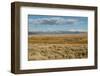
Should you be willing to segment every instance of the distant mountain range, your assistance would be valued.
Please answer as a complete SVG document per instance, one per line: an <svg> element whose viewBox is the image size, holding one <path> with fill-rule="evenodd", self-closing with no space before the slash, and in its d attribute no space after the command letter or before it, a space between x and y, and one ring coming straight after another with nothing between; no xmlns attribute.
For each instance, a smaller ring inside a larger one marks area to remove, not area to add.
<svg viewBox="0 0 100 76"><path fill-rule="evenodd" d="M52 31L44 32L38 31L40 32L28 32L29 35L38 34L76 34L85 33L87 32L77 31L56 31L50 32Z"/></svg>

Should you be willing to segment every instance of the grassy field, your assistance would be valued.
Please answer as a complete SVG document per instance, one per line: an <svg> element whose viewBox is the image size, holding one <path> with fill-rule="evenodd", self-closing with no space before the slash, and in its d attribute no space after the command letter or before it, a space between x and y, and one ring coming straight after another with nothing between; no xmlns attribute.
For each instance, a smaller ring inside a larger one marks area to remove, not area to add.
<svg viewBox="0 0 100 76"><path fill-rule="evenodd" d="M46 60L61 59L76 59L85 58L89 57L86 55L88 55L87 42L87 34L66 34L64 35L33 35L28 37L28 60Z"/></svg>

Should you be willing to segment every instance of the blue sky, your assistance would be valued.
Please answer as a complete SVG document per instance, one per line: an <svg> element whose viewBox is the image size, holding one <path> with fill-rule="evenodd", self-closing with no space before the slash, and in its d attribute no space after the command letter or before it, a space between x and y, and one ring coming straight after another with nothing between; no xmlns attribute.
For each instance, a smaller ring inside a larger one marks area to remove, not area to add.
<svg viewBox="0 0 100 76"><path fill-rule="evenodd" d="M28 31L31 32L36 32L40 31L44 32L51 31L82 31L87 32L88 30L88 17L84 17L70 16L52 16L48 15L50 16L44 15L28 15Z"/></svg>

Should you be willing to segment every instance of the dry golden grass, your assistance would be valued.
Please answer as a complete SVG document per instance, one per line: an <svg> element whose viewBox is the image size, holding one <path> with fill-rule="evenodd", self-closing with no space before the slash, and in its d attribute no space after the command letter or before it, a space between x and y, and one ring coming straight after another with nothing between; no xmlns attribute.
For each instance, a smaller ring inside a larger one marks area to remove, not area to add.
<svg viewBox="0 0 100 76"><path fill-rule="evenodd" d="M35 36L35 35L29 37L28 40L29 45L28 46L28 60L46 60L61 59L70 59L83 58L87 58L88 51L87 50L87 35L85 34L81 35L83 34L70 34L72 35L65 34L67 35L62 35L50 36L46 35L45 37L45 35L39 36L40 35Z"/></svg>
<svg viewBox="0 0 100 76"><path fill-rule="evenodd" d="M48 43L53 44L51 43L56 44L60 44L58 43L63 44L67 44L65 43L70 44L86 44L87 42L87 35L83 35L77 34L79 35L74 34L76 35L72 34L74 35L63 35L57 36L59 35L55 36L47 36L49 35L43 36L35 36L37 35L29 37L28 42L31 43Z"/></svg>

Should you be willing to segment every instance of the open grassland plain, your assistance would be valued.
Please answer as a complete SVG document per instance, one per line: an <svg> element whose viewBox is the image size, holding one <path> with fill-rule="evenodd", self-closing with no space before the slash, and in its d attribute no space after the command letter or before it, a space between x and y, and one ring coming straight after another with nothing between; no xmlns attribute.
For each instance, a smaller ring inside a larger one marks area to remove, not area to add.
<svg viewBox="0 0 100 76"><path fill-rule="evenodd" d="M76 59L87 58L88 56L88 49L87 49L88 47L87 34L65 34L63 35L32 35L28 37L28 60L47 60L62 59Z"/></svg>

